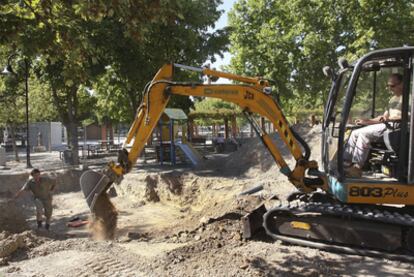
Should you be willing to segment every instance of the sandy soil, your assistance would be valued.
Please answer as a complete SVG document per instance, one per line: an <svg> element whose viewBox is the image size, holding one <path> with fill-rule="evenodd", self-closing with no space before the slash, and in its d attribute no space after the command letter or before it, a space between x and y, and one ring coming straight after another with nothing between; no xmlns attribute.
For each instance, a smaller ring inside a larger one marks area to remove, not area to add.
<svg viewBox="0 0 414 277"><path fill-rule="evenodd" d="M0 230L0 276L293 276L414 276L414 264L375 258L338 254L307 248L283 244L269 240L242 240L240 217L269 196L275 194L282 199L295 189L280 175L270 156L256 138L251 140L238 151L227 157L207 162L204 166L195 169L185 168L173 170L167 166L144 165L126 176L121 185L116 187L117 195L111 199L118 211L118 228L113 241L96 241L91 238L87 227L70 228L65 225L75 216L87 220L89 212L78 186L78 172L58 171L54 173L61 185L54 199L54 214L50 232L35 229L35 218L30 196L11 203L10 197L27 176L17 174L0 180L0 200L13 206L14 219L0 215L2 222L13 222L22 229ZM315 151L319 152L319 130L315 128L303 133ZM262 183L265 189L253 196L238 196L239 192Z"/></svg>

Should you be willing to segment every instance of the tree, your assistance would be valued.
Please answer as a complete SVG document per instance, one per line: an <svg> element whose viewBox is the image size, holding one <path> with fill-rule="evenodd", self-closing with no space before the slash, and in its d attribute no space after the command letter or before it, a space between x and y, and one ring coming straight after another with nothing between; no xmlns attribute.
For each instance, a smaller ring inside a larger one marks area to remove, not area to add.
<svg viewBox="0 0 414 277"><path fill-rule="evenodd" d="M15 160L19 161L18 151L16 145L16 127L24 122L25 115L24 112L23 89L21 80L17 77L20 75L13 75L11 76L1 76L0 83L0 126L7 128L11 137L12 143L13 151L15 155ZM0 60L5 63L7 62L4 60Z"/></svg>
<svg viewBox="0 0 414 277"><path fill-rule="evenodd" d="M180 63L199 66L209 59L214 59L215 54L221 55L227 48L228 41L226 29L211 32L208 27L213 27L222 12L216 9L221 2L217 0L211 1L193 0L195 1L178 1L179 8L176 19L154 22L148 29L143 40L138 41L129 37L122 30L124 26L115 24L109 26L116 31L110 32L111 36L106 39L107 43L106 51L110 60L110 66L99 81L95 83L94 88L99 99L100 112L117 121L131 121L142 98L142 91L146 83L150 81L161 66L168 62ZM188 112L192 104L188 97L173 96L169 105L182 109ZM197 76L180 73L177 77L187 81L191 80L200 81Z"/></svg>
<svg viewBox="0 0 414 277"><path fill-rule="evenodd" d="M270 0L238 0L229 16L231 27L233 31L230 38L231 44L230 50L233 55L230 68L238 73L265 76L276 81L275 87L287 109L320 107L325 101L330 83L327 79L323 82L322 67L326 65L335 65L338 57L345 57L352 60L371 50L379 48L400 46L414 43L414 6L412 1L408 0L395 1L359 0L341 1L309 0L294 0L290 1Z"/></svg>
<svg viewBox="0 0 414 277"><path fill-rule="evenodd" d="M68 141L73 151L74 162L78 162L78 149L77 126L82 119L82 114L79 109L82 100L79 96L81 86L90 87L96 82L109 66L114 69L122 95L114 97L113 102L117 103L121 97L126 97L134 112L140 100L140 95L137 91L160 64L165 62L166 58L177 58L187 55L188 50L201 59L218 51L212 51L210 46L221 41L221 37L207 34L207 27L213 24L218 15L216 8L220 1L191 1L187 0L165 1L79 1L37 1L21 0L19 1L8 1L0 7L0 43L4 44L12 51L18 48L21 53L32 60L39 80L49 86L54 104L64 125L68 131ZM186 44L185 39L194 38L194 43ZM208 39L202 39L198 32L207 37L212 36ZM205 14L212 18L203 19ZM84 100L91 101L85 94ZM167 47L171 45L177 46L173 49ZM163 47L163 51L155 51ZM197 60L193 55L192 60Z"/></svg>

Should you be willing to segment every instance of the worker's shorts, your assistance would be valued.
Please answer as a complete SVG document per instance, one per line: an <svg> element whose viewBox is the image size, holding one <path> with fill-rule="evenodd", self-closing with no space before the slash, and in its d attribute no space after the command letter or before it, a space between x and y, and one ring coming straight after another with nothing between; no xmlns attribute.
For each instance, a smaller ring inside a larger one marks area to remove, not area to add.
<svg viewBox="0 0 414 277"><path fill-rule="evenodd" d="M36 198L35 199L36 213L36 217L37 221L42 221L43 219L43 215L44 215L46 219L46 223L49 225L52 214L52 209L53 211L52 204L52 200L43 200Z"/></svg>

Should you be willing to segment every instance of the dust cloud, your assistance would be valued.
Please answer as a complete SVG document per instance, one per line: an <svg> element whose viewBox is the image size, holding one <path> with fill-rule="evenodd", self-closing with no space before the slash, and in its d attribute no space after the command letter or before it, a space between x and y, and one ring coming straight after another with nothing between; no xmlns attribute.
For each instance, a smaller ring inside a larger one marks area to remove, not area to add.
<svg viewBox="0 0 414 277"><path fill-rule="evenodd" d="M91 232L94 239L99 240L113 240L115 236L115 232L117 227L117 221L118 213L115 207L110 200L107 193L102 193L98 198L95 205L91 215L89 228Z"/></svg>

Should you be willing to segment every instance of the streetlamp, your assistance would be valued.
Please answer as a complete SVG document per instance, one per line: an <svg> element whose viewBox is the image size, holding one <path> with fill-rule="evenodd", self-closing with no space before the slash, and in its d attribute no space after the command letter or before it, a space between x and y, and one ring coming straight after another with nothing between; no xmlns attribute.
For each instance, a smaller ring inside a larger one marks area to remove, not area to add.
<svg viewBox="0 0 414 277"><path fill-rule="evenodd" d="M23 57L24 67L25 90L25 98L26 120L26 137L27 135L26 144L26 160L27 164L26 167L28 168L32 168L32 166L30 160L30 145L29 124L29 114L28 89L29 91L28 86L29 70L30 64L29 60L25 57ZM7 64L3 71L2 72L3 75L12 75L17 76L11 65L11 60L19 54L14 54L10 55L7 60Z"/></svg>

